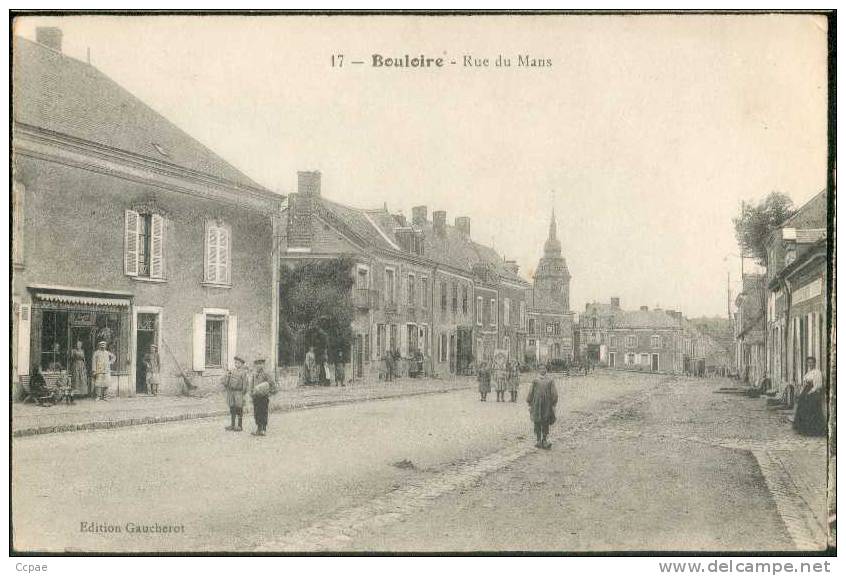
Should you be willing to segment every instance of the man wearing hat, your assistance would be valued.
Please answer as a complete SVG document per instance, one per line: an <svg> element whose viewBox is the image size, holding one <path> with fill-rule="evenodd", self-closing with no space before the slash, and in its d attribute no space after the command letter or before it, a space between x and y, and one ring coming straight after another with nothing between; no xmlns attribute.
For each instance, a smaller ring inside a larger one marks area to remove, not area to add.
<svg viewBox="0 0 846 576"><path fill-rule="evenodd" d="M231 420L231 424L225 429L231 431L242 431L242 426L244 399L249 387L249 372L245 364L244 359L236 355L234 358L235 366L234 370L228 371L224 379L224 387L226 391L227 401L229 408Z"/></svg>
<svg viewBox="0 0 846 576"><path fill-rule="evenodd" d="M256 431L252 433L255 436L264 436L267 428L268 418L269 398L277 392L277 386L273 379L264 369L265 360L259 356L254 362L254 371L251 389L251 395L253 402L253 408L256 427Z"/></svg>
<svg viewBox="0 0 846 576"><path fill-rule="evenodd" d="M111 378L111 366L116 360L116 355L106 349L107 342L103 340L98 343L98 348L94 353L92 357L92 369L93 383L96 391L98 400L106 400L106 393L109 387Z"/></svg>
<svg viewBox="0 0 846 576"><path fill-rule="evenodd" d="M142 360L144 369L144 373L147 395L157 396L158 387L160 382L159 372L160 374L160 358L155 344L151 344L149 350L144 356Z"/></svg>

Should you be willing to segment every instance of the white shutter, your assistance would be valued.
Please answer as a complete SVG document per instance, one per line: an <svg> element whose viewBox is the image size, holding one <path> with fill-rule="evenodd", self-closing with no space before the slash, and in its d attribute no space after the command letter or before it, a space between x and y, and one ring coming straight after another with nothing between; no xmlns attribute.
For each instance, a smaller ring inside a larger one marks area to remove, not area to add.
<svg viewBox="0 0 846 576"><path fill-rule="evenodd" d="M201 313L193 315L193 331L192 335L193 353L192 362L194 371L201 371L205 370L205 315Z"/></svg>
<svg viewBox="0 0 846 576"><path fill-rule="evenodd" d="M138 256L139 234L139 214L132 210L125 210L125 220L124 237L125 241L124 260L125 274L131 276L138 276Z"/></svg>
<svg viewBox="0 0 846 576"><path fill-rule="evenodd" d="M21 304L20 307L18 322L17 363L17 375L28 375L30 366L30 342L31 320L31 306L27 304Z"/></svg>
<svg viewBox="0 0 846 576"><path fill-rule="evenodd" d="M218 238L218 254L217 261L218 265L217 282L228 284L230 280L229 270L230 266L229 249L229 231L224 227L217 228Z"/></svg>
<svg viewBox="0 0 846 576"><path fill-rule="evenodd" d="M164 218L158 214L153 214L151 217L151 239L150 244L151 248L150 263L150 277L160 279L164 278L165 267L164 262L165 223Z"/></svg>
<svg viewBox="0 0 846 576"><path fill-rule="evenodd" d="M237 353L237 316L233 315L229 315L227 319L227 343L226 341L228 365L229 369L235 369L234 358Z"/></svg>
<svg viewBox="0 0 846 576"><path fill-rule="evenodd" d="M205 280L208 282L217 282L218 278L217 274L218 270L218 228L214 225L208 222L206 232L205 263Z"/></svg>

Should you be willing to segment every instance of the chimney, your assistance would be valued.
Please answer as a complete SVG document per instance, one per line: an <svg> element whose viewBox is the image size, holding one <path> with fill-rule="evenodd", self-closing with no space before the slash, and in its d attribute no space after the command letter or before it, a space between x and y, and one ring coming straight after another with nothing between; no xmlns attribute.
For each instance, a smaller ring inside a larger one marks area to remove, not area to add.
<svg viewBox="0 0 846 576"><path fill-rule="evenodd" d="M426 223L427 219L427 206L416 206L412 208L412 220L413 224L418 226L422 226Z"/></svg>
<svg viewBox="0 0 846 576"><path fill-rule="evenodd" d="M433 211L432 215L433 217L433 224L434 230L437 236L442 237L446 237L446 211L438 210L440 211Z"/></svg>
<svg viewBox="0 0 846 576"><path fill-rule="evenodd" d="M514 274L518 274L519 268L519 266L515 260L506 260L504 263L504 267L509 271Z"/></svg>
<svg viewBox="0 0 846 576"><path fill-rule="evenodd" d="M470 218L465 216L462 217L456 217L454 223L455 227L459 232L463 240L470 240Z"/></svg>
<svg viewBox="0 0 846 576"><path fill-rule="evenodd" d="M648 306L644 305L642 305L641 307L640 305L640 310L643 311L647 311L649 310Z"/></svg>
<svg viewBox="0 0 846 576"><path fill-rule="evenodd" d="M408 225L405 215L400 212L394 215L395 219L398 223L400 227L407 227Z"/></svg>
<svg viewBox="0 0 846 576"><path fill-rule="evenodd" d="M613 297L610 299L611 307L614 309L620 310L620 298L618 297Z"/></svg>
<svg viewBox="0 0 846 576"><path fill-rule="evenodd" d="M57 52L62 52L62 32L60 28L54 27L36 27L36 42Z"/></svg>
<svg viewBox="0 0 846 576"><path fill-rule="evenodd" d="M314 197L320 197L321 179L321 175L320 171L298 171L298 193L303 196Z"/></svg>

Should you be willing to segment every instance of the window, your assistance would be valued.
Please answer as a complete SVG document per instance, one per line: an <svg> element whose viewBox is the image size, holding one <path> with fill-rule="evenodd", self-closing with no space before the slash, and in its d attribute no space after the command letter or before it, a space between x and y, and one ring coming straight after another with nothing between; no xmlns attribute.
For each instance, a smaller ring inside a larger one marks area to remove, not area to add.
<svg viewBox="0 0 846 576"><path fill-rule="evenodd" d="M526 329L526 314L525 301L520 301L519 308L519 325L521 329Z"/></svg>
<svg viewBox="0 0 846 576"><path fill-rule="evenodd" d="M193 339L193 370L200 372L207 370L220 370L228 368L234 368L234 360L237 350L237 316L229 314L228 310L220 309L205 309L201 313L194 314Z"/></svg>
<svg viewBox="0 0 846 576"><path fill-rule="evenodd" d="M615 335L609 335L609 348L614 349L616 349L617 344L617 340Z"/></svg>
<svg viewBox="0 0 846 576"><path fill-rule="evenodd" d="M369 289L369 270L363 266L357 267L356 282L356 287L359 289Z"/></svg>
<svg viewBox="0 0 846 576"><path fill-rule="evenodd" d="M441 311L446 314L447 308L447 301L448 297L447 292L447 284L444 280L441 283L441 292L440 296L441 306Z"/></svg>
<svg viewBox="0 0 846 576"><path fill-rule="evenodd" d="M377 341L376 346L377 350L377 354L381 357L385 352L386 340L386 333L385 324L378 324L376 333Z"/></svg>
<svg viewBox="0 0 846 576"><path fill-rule="evenodd" d="M556 322L553 323L553 333L556 337L561 335L561 330L560 323L556 321Z"/></svg>
<svg viewBox="0 0 846 576"><path fill-rule="evenodd" d="M206 227L205 252L205 282L213 284L224 285L231 284L230 232L228 227L218 222L207 222Z"/></svg>
<svg viewBox="0 0 846 576"><path fill-rule="evenodd" d="M510 303L511 303L509 298L504 298L503 303L503 323L506 327L510 325Z"/></svg>
<svg viewBox="0 0 846 576"><path fill-rule="evenodd" d="M41 354L40 365L43 370L62 370L66 368L65 363L68 356L68 312L64 310L44 310L42 314L41 329ZM28 358L19 360L29 362Z"/></svg>
<svg viewBox="0 0 846 576"><path fill-rule="evenodd" d="M221 316L207 316L205 324L205 367L208 369L223 368L224 348L224 330L225 318Z"/></svg>
<svg viewBox="0 0 846 576"><path fill-rule="evenodd" d="M496 299L490 299L490 324L494 326L497 325L498 319L498 315L497 304Z"/></svg>
<svg viewBox="0 0 846 576"><path fill-rule="evenodd" d="M452 296L451 301L451 305L452 303L451 309L453 313L457 313L458 309L458 287L456 283L452 281L451 286L451 294Z"/></svg>
<svg viewBox="0 0 846 576"><path fill-rule="evenodd" d="M546 334L550 336L553 335L553 329L554 331L553 324L551 323L547 323L545 329L546 327Z"/></svg>
<svg viewBox="0 0 846 576"><path fill-rule="evenodd" d="M659 335L654 335L652 336L651 337L651 347L656 349L661 347L661 339Z"/></svg>
<svg viewBox="0 0 846 576"><path fill-rule="evenodd" d="M424 277L421 277L420 282L420 286L421 306L424 310L428 308L429 295L428 297L428 278Z"/></svg>
<svg viewBox="0 0 846 576"><path fill-rule="evenodd" d="M386 267L385 272L385 300L388 305L393 305L396 303L395 280L395 270Z"/></svg>
<svg viewBox="0 0 846 576"><path fill-rule="evenodd" d="M142 214L133 210L125 210L124 241L124 262L125 274L129 276L156 279L164 279L164 235L165 231L164 218L158 214Z"/></svg>
<svg viewBox="0 0 846 576"><path fill-rule="evenodd" d="M535 334L536 326L536 320L532 318L531 317L528 321L528 332L531 334Z"/></svg>
<svg viewBox="0 0 846 576"><path fill-rule="evenodd" d="M476 301L476 325L480 326L483 325L483 296L477 296Z"/></svg>
<svg viewBox="0 0 846 576"><path fill-rule="evenodd" d="M640 358L641 360L640 364L647 367L650 363L650 358L649 354L645 353L642 353Z"/></svg>
<svg viewBox="0 0 846 576"><path fill-rule="evenodd" d="M416 305L416 296L415 285L416 279L413 274L408 274L407 293L407 302L410 307Z"/></svg>
<svg viewBox="0 0 846 576"><path fill-rule="evenodd" d="M462 285L462 313L467 316L468 313L468 289L466 285Z"/></svg>
<svg viewBox="0 0 846 576"><path fill-rule="evenodd" d="M629 348L633 348L637 346L637 336L635 335L630 335L626 336L626 346Z"/></svg>

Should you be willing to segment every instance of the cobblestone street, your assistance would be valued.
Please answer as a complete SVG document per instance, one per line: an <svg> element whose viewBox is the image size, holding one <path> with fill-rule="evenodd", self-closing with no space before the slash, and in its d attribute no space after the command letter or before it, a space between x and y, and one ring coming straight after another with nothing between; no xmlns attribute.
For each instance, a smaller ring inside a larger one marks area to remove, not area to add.
<svg viewBox="0 0 846 576"><path fill-rule="evenodd" d="M714 393L726 381L631 373L596 372L587 377L559 378L559 422L553 427L551 452L535 449L524 401L528 383L523 383L518 404L480 403L475 391L467 389L273 414L266 439L224 431L224 418L14 438L13 515L16 548L24 550L342 551L551 550L785 550L822 548L825 542L825 441L796 437L781 414L766 410L760 400ZM98 533L81 529L81 523L125 527L127 523L185 526L183 531L168 534Z"/></svg>

